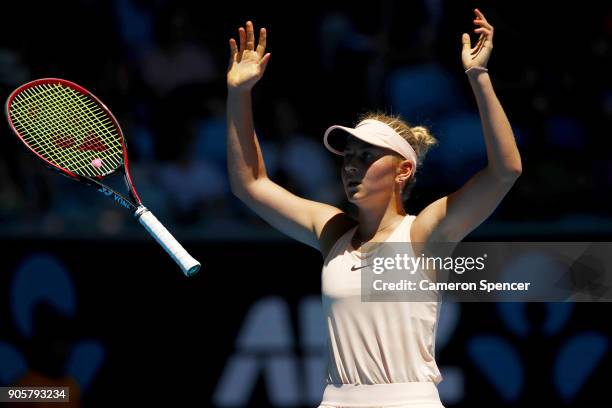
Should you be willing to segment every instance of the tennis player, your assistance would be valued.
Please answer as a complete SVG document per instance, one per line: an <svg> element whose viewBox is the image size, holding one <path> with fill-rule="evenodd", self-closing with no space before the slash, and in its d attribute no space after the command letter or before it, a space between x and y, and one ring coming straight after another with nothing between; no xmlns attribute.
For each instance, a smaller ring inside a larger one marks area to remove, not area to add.
<svg viewBox="0 0 612 408"><path fill-rule="evenodd" d="M433 242L459 242L489 216L508 192L522 171L521 160L510 124L495 93L486 67L493 47L493 27L476 8L474 22L479 39L472 48L469 34L463 34L461 56L464 68L478 105L489 163L458 190L431 203L415 216L404 211L402 197L410 189L428 148L437 142L424 126L411 126L399 118L378 114L365 115L355 127L332 126L325 132L324 143L330 151L343 156L341 175L348 200L358 207L358 216L354 220L338 208L298 197L269 179L253 123L251 90L264 73L271 56L266 51L266 30L262 28L256 45L253 23L249 22L239 29L239 44L233 38L229 41L231 53L227 75L228 97L227 104L228 126L227 145L228 167L232 190L243 202L273 226L289 236L319 250L323 256L322 283L323 302L329 349L327 384L320 407L407 407L442 408L436 385L443 379L435 361L435 338L439 302L360 302L360 271L350 270L363 256L361 248L367 242L406 242L417 253L417 246ZM312 164L304 163L304 172Z"/></svg>

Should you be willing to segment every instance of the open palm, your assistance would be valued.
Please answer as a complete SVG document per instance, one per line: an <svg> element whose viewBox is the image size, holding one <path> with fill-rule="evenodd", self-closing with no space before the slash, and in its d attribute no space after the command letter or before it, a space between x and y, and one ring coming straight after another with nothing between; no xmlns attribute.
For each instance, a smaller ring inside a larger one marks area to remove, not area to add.
<svg viewBox="0 0 612 408"><path fill-rule="evenodd" d="M255 41L254 28L252 22L248 21L246 24L246 30L242 27L239 28L239 47L233 38L229 40L231 54L229 64L227 75L227 83L229 88L244 90L250 90L263 75L270 57L270 53L265 54L266 44L266 32L265 28L260 29L259 42L255 48Z"/></svg>
<svg viewBox="0 0 612 408"><path fill-rule="evenodd" d="M492 25L488 23L484 15L477 9L474 10L476 17L473 23L479 27L473 31L480 34L475 46L471 48L471 43L470 36L466 33L463 34L462 39L463 46L462 51L462 62L465 70L474 67L486 67L493 48L493 38L494 30Z"/></svg>

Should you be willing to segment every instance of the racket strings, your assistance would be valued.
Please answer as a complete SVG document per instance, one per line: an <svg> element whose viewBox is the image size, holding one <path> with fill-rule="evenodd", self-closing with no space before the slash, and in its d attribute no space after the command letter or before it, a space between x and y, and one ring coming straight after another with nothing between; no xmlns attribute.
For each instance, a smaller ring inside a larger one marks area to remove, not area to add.
<svg viewBox="0 0 612 408"><path fill-rule="evenodd" d="M50 122L60 127L65 127L68 125L69 136L61 135L56 135L51 138L44 139L47 143L47 149L50 141L57 146L51 146L51 151L59 152L71 165L73 171L85 170L86 174L91 175L91 163L90 157L85 156L83 147L91 144L91 140L75 140L74 135L78 136L84 133L91 139L98 133L102 133L106 130L98 124L99 120L95 112L85 123L86 127L82 125L83 116L81 110L91 110L87 103L94 104L87 98L68 88L59 86L55 89L51 86L47 85L47 90L40 94L46 102L53 104L55 95L51 95L49 90L53 90L59 91L63 94L66 108L63 118L67 120L66 124L58 120L57 110L42 112L53 115L44 115L41 121L42 123ZM111 161L109 171L112 171L120 162L119 158L114 159L110 156ZM98 141L98 148L89 149L98 153L105 148L103 144ZM63 154L70 147L74 148L68 151L75 154L67 156ZM95 128L96 132L87 129L91 127ZM121 145L117 142L117 148L121 150ZM85 103L76 103L80 100ZM99 108L99 113L104 114ZM110 118L108 122L110 125ZM58 147L62 149L55 149ZM112 140L118 140L114 138Z"/></svg>
<svg viewBox="0 0 612 408"><path fill-rule="evenodd" d="M61 87L62 91L66 94L70 93L67 100L73 102L72 107L83 109L90 113L90 117L94 119L90 124L95 127L98 132L96 133L89 131L83 143L78 149L81 150L90 150L96 152L107 150L104 142L110 142L118 153L122 153L122 147L113 122L108 115L98 107L99 106L85 96L67 87ZM110 160L112 169L116 168L122 164L122 156L112 155L107 158ZM110 131L114 137L103 139L97 136L98 133L102 135ZM79 122L76 117L72 117L73 122L78 126ZM91 163L85 163L86 169Z"/></svg>
<svg viewBox="0 0 612 408"><path fill-rule="evenodd" d="M64 115L64 119L69 119L63 122L58 121L58 111L55 107L53 110L43 109L39 106L31 106L28 112L29 118L33 124L43 123L48 127L52 129L51 137L25 138L33 141L33 148L43 149L38 153L47 153L48 158L54 159L57 164L63 164L65 168L77 173L84 168L84 173L88 175L97 175L96 172L88 171L91 164L90 159L82 154L77 136L85 131L76 118L74 106L69 99L64 108L72 106L72 112L68 111L68 116ZM36 95L36 92L30 90L28 93L29 97L37 96L48 104L56 105L57 95L50 94L51 87L47 87L45 91ZM39 134L43 134L39 126L34 126L31 130L35 131ZM57 127L63 127L62 132L56 132ZM78 129L75 133L75 127Z"/></svg>
<svg viewBox="0 0 612 408"><path fill-rule="evenodd" d="M77 143L71 135L58 134L54 134L49 138L27 138L26 140L30 141L33 148L43 149L38 152L47 153L49 157L53 159L57 162L63 162L68 164L64 167L70 167L72 171L79 166L79 161L83 160L82 155L77 155L69 156L59 154L64 153L63 149L73 146ZM32 119L34 124L40 122L53 125L58 126L57 119L55 113L45 109L41 110L37 107L31 107L28 113L28 119ZM52 102L48 95L47 91L40 93L38 96L48 102ZM33 126L31 128L32 133L40 132L40 128ZM75 122L70 114L68 122ZM26 94L33 95L32 91L28 90ZM35 117L40 114L38 121L34 121ZM25 121L24 124L31 124ZM73 126L78 125L78 121ZM53 146L54 143L59 146ZM60 146L61 149L55 149ZM54 113L51 115L48 113Z"/></svg>
<svg viewBox="0 0 612 408"><path fill-rule="evenodd" d="M122 164L123 148L120 135L112 119L97 103L87 96L60 84L42 84L25 90L16 96L12 102L10 112L14 125L28 145L46 160L79 175L96 176L103 176L111 173Z"/></svg>

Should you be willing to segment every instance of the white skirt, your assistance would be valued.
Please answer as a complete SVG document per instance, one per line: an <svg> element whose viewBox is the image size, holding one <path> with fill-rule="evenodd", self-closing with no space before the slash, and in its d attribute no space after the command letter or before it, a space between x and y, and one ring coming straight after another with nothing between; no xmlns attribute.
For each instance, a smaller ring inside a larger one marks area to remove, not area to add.
<svg viewBox="0 0 612 408"><path fill-rule="evenodd" d="M436 385L432 382L409 382L405 383L378 384L368 385L340 384L328 384L324 390L323 399L319 408L351 408L355 407L364 408L377 408L382 407L405 408L444 408L441 402Z"/></svg>

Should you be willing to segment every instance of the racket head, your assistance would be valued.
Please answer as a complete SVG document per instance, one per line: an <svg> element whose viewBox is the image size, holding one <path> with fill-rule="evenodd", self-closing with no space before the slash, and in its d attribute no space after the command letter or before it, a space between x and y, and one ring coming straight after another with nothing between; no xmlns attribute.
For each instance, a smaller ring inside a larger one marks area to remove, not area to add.
<svg viewBox="0 0 612 408"><path fill-rule="evenodd" d="M14 90L8 98L5 107L6 116L10 126L20 141L48 167L74 179L84 181L88 178L100 180L123 169L130 183L127 167L127 149L122 129L113 114L99 98L78 84L60 78L42 78L27 83Z"/></svg>

